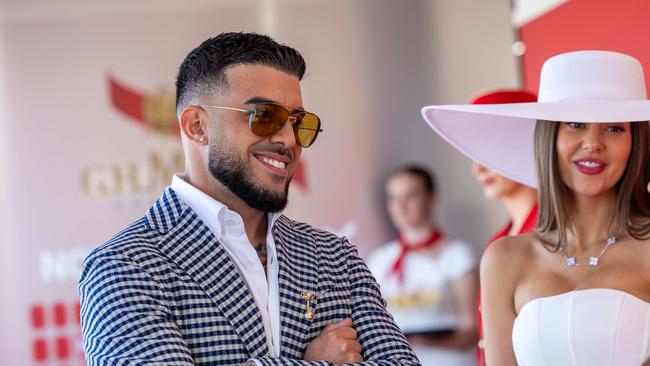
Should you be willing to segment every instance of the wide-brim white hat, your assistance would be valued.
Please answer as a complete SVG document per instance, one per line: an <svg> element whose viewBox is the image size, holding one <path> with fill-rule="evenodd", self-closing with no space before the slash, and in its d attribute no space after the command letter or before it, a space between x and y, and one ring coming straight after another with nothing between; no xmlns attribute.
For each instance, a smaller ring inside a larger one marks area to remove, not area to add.
<svg viewBox="0 0 650 366"><path fill-rule="evenodd" d="M534 157L534 129L537 120L603 123L645 121L650 120L650 102L647 98L643 69L639 61L628 55L616 52L588 50L565 53L549 58L543 65L540 77L538 102L532 103L427 106L422 109L422 116L434 130L453 146L475 161L511 179L532 187L537 187Z"/></svg>

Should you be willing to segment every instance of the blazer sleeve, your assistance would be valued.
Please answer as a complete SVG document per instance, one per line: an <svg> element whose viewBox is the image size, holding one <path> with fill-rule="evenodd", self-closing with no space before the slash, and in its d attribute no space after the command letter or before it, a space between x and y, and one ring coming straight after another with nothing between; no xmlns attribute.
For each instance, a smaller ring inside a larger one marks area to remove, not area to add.
<svg viewBox="0 0 650 366"><path fill-rule="evenodd" d="M352 316L353 326L358 334L358 339L363 349L362 355L365 362L345 364L349 366L357 365L378 366L419 366L420 364L411 347L389 313L387 312L385 302L381 296L379 286L364 262L358 255L356 248L344 237L341 241L342 252L348 257L348 266L352 298ZM265 366L295 365L334 365L325 361L315 362L296 360L280 357L267 357L254 359Z"/></svg>
<svg viewBox="0 0 650 366"><path fill-rule="evenodd" d="M119 254L92 253L83 264L79 287L81 306L81 326L87 365L194 365L192 357L169 310L168 303L154 278L131 259Z"/></svg>

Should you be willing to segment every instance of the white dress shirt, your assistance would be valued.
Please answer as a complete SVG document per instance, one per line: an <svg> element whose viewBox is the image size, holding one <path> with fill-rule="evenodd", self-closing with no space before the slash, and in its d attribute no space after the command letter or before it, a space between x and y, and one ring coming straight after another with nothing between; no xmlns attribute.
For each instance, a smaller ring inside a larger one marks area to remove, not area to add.
<svg viewBox="0 0 650 366"><path fill-rule="evenodd" d="M230 210L223 204L186 182L181 175L174 175L171 187L180 199L187 204L208 227L212 232L217 240L221 242L243 276L261 313L270 356L277 357L280 353L280 326L278 284L278 267L275 243L272 234L272 228L280 213L269 213L266 242L267 248L267 273L265 273L257 253L247 236L242 218L238 213Z"/></svg>

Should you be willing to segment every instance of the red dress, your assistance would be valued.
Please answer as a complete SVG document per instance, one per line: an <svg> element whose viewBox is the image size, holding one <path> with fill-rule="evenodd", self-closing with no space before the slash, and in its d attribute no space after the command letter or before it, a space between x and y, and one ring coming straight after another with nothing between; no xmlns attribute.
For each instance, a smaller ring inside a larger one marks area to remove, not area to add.
<svg viewBox="0 0 650 366"><path fill-rule="evenodd" d="M481 304L480 289L476 300L478 304L477 309L477 324L480 338L477 350L477 361L479 366L485 366L485 355L483 345L483 334L482 321ZM536 203L527 216L521 228L517 233L517 235L533 231L536 225L537 220L538 206ZM493 235L493 236L488 242L488 246L495 241L500 238L507 236L514 223L510 220L505 227Z"/></svg>

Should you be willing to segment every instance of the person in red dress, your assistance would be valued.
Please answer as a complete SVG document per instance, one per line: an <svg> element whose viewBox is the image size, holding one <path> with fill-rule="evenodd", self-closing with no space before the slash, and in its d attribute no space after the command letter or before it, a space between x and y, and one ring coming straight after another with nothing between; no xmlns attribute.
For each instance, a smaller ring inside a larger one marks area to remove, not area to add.
<svg viewBox="0 0 650 366"><path fill-rule="evenodd" d="M503 203L508 213L509 219L505 226L494 234L488 241L488 245L502 237L530 232L535 228L537 219L537 190L509 179L475 161L472 164L472 172L483 187L485 197L491 200L498 200ZM537 100L536 95L522 90L499 90L483 94L473 99L472 104L490 104L532 102ZM477 325L480 337L477 349L477 362L479 366L485 366L485 356L483 346L483 334L480 296L479 292L477 311Z"/></svg>

